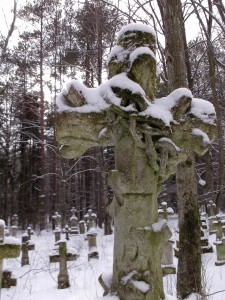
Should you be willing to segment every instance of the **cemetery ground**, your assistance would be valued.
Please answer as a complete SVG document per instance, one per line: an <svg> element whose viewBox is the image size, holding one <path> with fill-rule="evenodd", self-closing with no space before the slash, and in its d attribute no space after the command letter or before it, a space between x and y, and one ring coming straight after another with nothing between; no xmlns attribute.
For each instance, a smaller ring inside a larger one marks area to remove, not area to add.
<svg viewBox="0 0 225 300"><path fill-rule="evenodd" d="M7 269L12 271L13 276L17 278L17 286L9 288L2 288L0 298L2 300L98 300L102 299L107 300L118 300L119 298L115 296L107 296L103 298L103 290L98 280L99 276L103 273L110 274L112 270L113 254L113 234L105 236L103 230L98 228L97 231L97 247L100 259L94 258L88 260L88 255L89 251L88 242L85 238L85 234L71 236L69 241L67 241L67 249L72 249L79 255L76 260L67 262L70 285L70 287L65 289L58 289L57 279L59 272L59 263L50 263L49 256L55 244L55 237L52 230L46 231L42 231L40 235L34 233L31 239L35 244L35 249L28 252L30 264L21 267L21 257L14 259L4 259L3 270ZM213 243L216 239L216 234L209 235L209 241L213 246L214 252L210 253L202 254L203 272L203 283L206 295L214 294L203 299L211 300L225 300L225 292L219 292L225 289L225 266L215 266L216 256L216 249ZM172 274L164 277L164 289L166 294L166 300L173 300L177 299L175 295L176 287L176 275ZM171 216L168 221L173 233L173 237L177 237L177 216ZM188 300L199 299L194 294ZM20 240L23 232L19 231L17 236ZM177 265L177 258L174 256L174 264ZM62 233L61 238L66 237Z"/></svg>

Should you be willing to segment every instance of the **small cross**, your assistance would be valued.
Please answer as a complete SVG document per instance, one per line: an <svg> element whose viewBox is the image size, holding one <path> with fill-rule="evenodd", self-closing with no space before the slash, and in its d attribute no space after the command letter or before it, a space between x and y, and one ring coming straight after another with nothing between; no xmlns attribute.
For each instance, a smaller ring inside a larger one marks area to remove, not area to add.
<svg viewBox="0 0 225 300"><path fill-rule="evenodd" d="M71 212L72 212L72 216L75 216L75 213L78 211L74 208L76 207L72 207Z"/></svg>

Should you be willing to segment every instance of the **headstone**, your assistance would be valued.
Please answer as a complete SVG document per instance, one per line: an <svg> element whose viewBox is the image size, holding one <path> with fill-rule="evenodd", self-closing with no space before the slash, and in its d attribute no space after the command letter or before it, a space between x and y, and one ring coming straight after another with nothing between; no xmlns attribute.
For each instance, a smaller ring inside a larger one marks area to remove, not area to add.
<svg viewBox="0 0 225 300"><path fill-rule="evenodd" d="M217 214L217 210L216 205L212 200L210 200L208 205L207 206L207 212L209 217L215 216Z"/></svg>
<svg viewBox="0 0 225 300"><path fill-rule="evenodd" d="M204 230L208 229L207 223L206 216L201 214L200 220L201 222L201 226Z"/></svg>
<svg viewBox="0 0 225 300"><path fill-rule="evenodd" d="M73 234L79 234L78 221L78 220L75 214L76 210L74 207L71 209L72 215L70 218L70 229L71 227L70 233Z"/></svg>
<svg viewBox="0 0 225 300"><path fill-rule="evenodd" d="M161 264L162 266L163 275L176 274L176 268L173 262L173 257L174 255L173 250L173 246L174 242L172 238L170 238L164 245L163 247L162 254Z"/></svg>
<svg viewBox="0 0 225 300"><path fill-rule="evenodd" d="M205 228L204 230L202 226L201 229L201 253L211 253L213 252L213 248L211 244L210 245L209 240L207 235L207 231Z"/></svg>
<svg viewBox="0 0 225 300"><path fill-rule="evenodd" d="M18 225L18 218L17 214L14 214L12 218L12 220L11 233L12 237L17 237Z"/></svg>
<svg viewBox="0 0 225 300"><path fill-rule="evenodd" d="M5 236L8 237L9 235L9 230L7 226L5 226Z"/></svg>
<svg viewBox="0 0 225 300"><path fill-rule="evenodd" d="M225 226L222 226L223 237L225 237Z"/></svg>
<svg viewBox="0 0 225 300"><path fill-rule="evenodd" d="M18 228L18 215L16 214L14 214L12 218L12 226L17 226Z"/></svg>
<svg viewBox="0 0 225 300"><path fill-rule="evenodd" d="M88 260L92 259L90 258L94 258L98 259L99 258L99 254L97 248L97 233L96 229L92 227L93 228L90 228L87 234L88 245L89 249L88 256Z"/></svg>
<svg viewBox="0 0 225 300"><path fill-rule="evenodd" d="M59 241L61 238L61 229L58 227L56 227L54 231L55 237L55 243Z"/></svg>
<svg viewBox="0 0 225 300"><path fill-rule="evenodd" d="M114 255L112 284L110 290L122 299L153 300L164 298L161 262L161 256L163 245L170 238L171 232L165 219L158 222L157 205L157 198L163 182L171 176L177 164L187 158L183 151L193 151L202 156L207 150L210 143L205 142L205 133L212 141L216 137L215 112L213 106L209 114L210 109L204 110L201 100L197 101L201 111L198 115L192 108L195 100L188 89L178 89L165 98L155 100L156 83L155 34L152 29L145 25L135 24L128 24L119 34L117 44L114 48L109 58L109 80L96 89L90 89L77 82L73 81L63 93L57 99L57 104L60 112L57 119L57 140L62 144L61 155L66 158L73 158L78 157L91 147L102 145L115 145L115 170L108 173L108 182L114 193L114 198L110 208L110 213L114 220ZM140 285L145 288L140 290ZM199 117L204 114L204 118Z"/></svg>
<svg viewBox="0 0 225 300"><path fill-rule="evenodd" d="M216 221L217 221L217 217L214 215L215 216L208 217L208 224L209 230L209 234L213 234L217 232L216 231L213 224L215 220Z"/></svg>
<svg viewBox="0 0 225 300"><path fill-rule="evenodd" d="M221 240L223 236L223 233L222 228L225 224L225 220L220 220L219 218L215 221L213 221L212 227L216 234L216 238L217 240Z"/></svg>
<svg viewBox="0 0 225 300"><path fill-rule="evenodd" d="M8 258L14 258L19 257L20 253L21 244L19 240L13 237L5 237L5 223L4 221L0 219L0 291L1 289L2 277L3 259Z"/></svg>
<svg viewBox="0 0 225 300"><path fill-rule="evenodd" d="M223 239L215 242L214 243L216 246L217 257L217 261L215 263L216 266L220 266L225 264L225 238L221 238Z"/></svg>
<svg viewBox="0 0 225 300"><path fill-rule="evenodd" d="M85 234L85 224L84 220L80 220L82 221L79 221L79 228L80 234Z"/></svg>

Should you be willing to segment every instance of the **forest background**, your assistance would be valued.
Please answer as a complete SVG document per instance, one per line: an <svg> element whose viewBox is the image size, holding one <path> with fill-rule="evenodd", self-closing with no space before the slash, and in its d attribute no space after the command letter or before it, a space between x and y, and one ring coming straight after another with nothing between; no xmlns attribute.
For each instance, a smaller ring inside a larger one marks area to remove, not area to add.
<svg viewBox="0 0 225 300"><path fill-rule="evenodd" d="M118 31L124 24L135 22L151 25L155 28L158 36L157 54L158 62L158 86L157 97L163 97L169 92L166 62L169 58L165 48L164 37L163 0L122 0L113 1L99 0L83 1L63 0L50 0L18 1L14 0L10 19L4 12L4 1L1 1L2 15L1 23L5 24L0 33L0 201L0 216L9 226L13 214L18 214L20 224L23 229L29 225L39 230L49 227L52 215L57 211L62 215L62 223L66 224L73 206L77 209L78 218L82 219L90 207L98 214L98 225L102 228L102 223L108 221L108 206L112 199L112 192L107 185L107 172L114 167L114 147L89 149L80 160L66 160L60 157L58 145L55 138L56 111L55 100L65 83L72 78L80 80L88 87L98 86L106 77L107 56L112 48ZM188 83L190 89L195 97L209 100L214 104L217 114L218 138L211 147L211 151L201 158L196 158L196 172L199 184L199 202L203 207L212 199L220 208L225 208L224 183L224 122L225 76L225 10L222 1L182 0L184 22L187 34L184 38ZM172 176L164 185L158 201L166 201L177 211L175 176Z"/></svg>

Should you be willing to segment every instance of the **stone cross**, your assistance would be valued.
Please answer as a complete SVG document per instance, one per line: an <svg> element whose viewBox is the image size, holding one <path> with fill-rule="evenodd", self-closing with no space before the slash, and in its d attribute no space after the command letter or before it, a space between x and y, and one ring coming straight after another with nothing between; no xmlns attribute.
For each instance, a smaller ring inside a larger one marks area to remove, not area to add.
<svg viewBox="0 0 225 300"><path fill-rule="evenodd" d="M60 258L59 263L60 265L58 279L58 289L64 289L70 287L69 278L67 267L67 256L66 258L67 250L67 246L66 241L60 241L59 244L59 254Z"/></svg>
<svg viewBox="0 0 225 300"><path fill-rule="evenodd" d="M65 225L64 230L63 228L63 232L64 232L66 236L65 238L68 242L69 238L70 229L68 225Z"/></svg>
<svg viewBox="0 0 225 300"><path fill-rule="evenodd" d="M12 277L12 272L8 270L4 270L3 272L2 279L2 286L0 287L5 288L10 288L12 286L16 286L17 282L17 279L14 277Z"/></svg>
<svg viewBox="0 0 225 300"><path fill-rule="evenodd" d="M64 289L70 287L69 277L67 267L67 261L75 261L77 258L77 254L69 252L67 252L67 244L65 240L61 240L57 242L58 248L59 249L55 249L53 253L50 256L50 263L57 262L59 262L59 266L58 285L58 289Z"/></svg>
<svg viewBox="0 0 225 300"><path fill-rule="evenodd" d="M164 200L161 204L161 208L158 209L158 213L159 217L164 219L168 220L168 215L170 215L174 214L174 212L172 208L171 207L167 207L167 204Z"/></svg>
<svg viewBox="0 0 225 300"><path fill-rule="evenodd" d="M85 221L86 219L87 227L87 231L91 230L89 229L95 227L96 227L96 223L97 215L94 213L93 213L92 209L89 209L87 213L84 217Z"/></svg>
<svg viewBox="0 0 225 300"><path fill-rule="evenodd" d="M50 260L50 263L55 263L60 262L59 243L60 245L61 240L60 240L54 245L56 245L52 251L49 256ZM68 251L68 248L66 253L67 261L74 261L76 260L78 256L76 252L75 253L74 249L69 249Z"/></svg>
<svg viewBox="0 0 225 300"><path fill-rule="evenodd" d="M56 213L52 216L52 218L54 221L55 229L57 227L61 228L61 216L58 212L54 212Z"/></svg>
<svg viewBox="0 0 225 300"><path fill-rule="evenodd" d="M22 234L22 253L21 262L21 266L28 265L29 265L29 252L30 250L34 250L35 248L35 244L31 243L29 239L29 236L27 232L24 232L23 236Z"/></svg>
<svg viewBox="0 0 225 300"><path fill-rule="evenodd" d="M76 81L72 81L64 91L58 96L57 101L59 113L57 119L57 141L62 144L61 155L65 158L76 158L82 155L89 147L115 145L115 162L116 170L108 172L108 182L114 193L114 198L110 208L110 213L114 220L114 251L112 284L109 290L113 293L117 292L120 299L151 300L164 299L161 263L161 258L163 245L171 236L171 232L165 220L158 221L157 207L157 198L163 183L174 172L178 163L185 160L187 150L202 155L207 151L211 141L216 137L215 111L211 103L203 100L195 100L189 90L182 88L174 91L166 97L161 99L155 99L156 85L156 63L155 54L156 36L154 30L147 25L135 24L129 24L119 32L116 45L109 56L109 80L97 88L88 88ZM142 290L138 289L140 285L146 287Z"/></svg>
<svg viewBox="0 0 225 300"><path fill-rule="evenodd" d="M75 213L78 211L74 208L76 207L72 207L71 212L72 212L72 216L75 216Z"/></svg>
<svg viewBox="0 0 225 300"><path fill-rule="evenodd" d="M31 235L35 234L34 233L30 226L28 226L27 229L27 233L29 237L29 240L31 240Z"/></svg>
<svg viewBox="0 0 225 300"><path fill-rule="evenodd" d="M78 234L79 232L78 224L78 220L76 216L75 215L76 210L74 207L71 209L72 215L70 218L70 226L71 230L70 233L73 234Z"/></svg>
<svg viewBox="0 0 225 300"><path fill-rule="evenodd" d="M3 259L6 258L14 258L19 257L20 253L21 244L19 240L15 238L11 237L5 237L5 223L4 221L0 219L0 291L1 289L2 277Z"/></svg>

